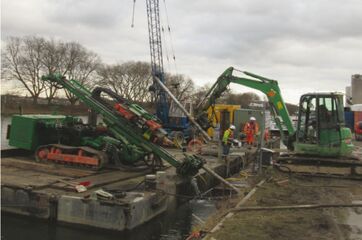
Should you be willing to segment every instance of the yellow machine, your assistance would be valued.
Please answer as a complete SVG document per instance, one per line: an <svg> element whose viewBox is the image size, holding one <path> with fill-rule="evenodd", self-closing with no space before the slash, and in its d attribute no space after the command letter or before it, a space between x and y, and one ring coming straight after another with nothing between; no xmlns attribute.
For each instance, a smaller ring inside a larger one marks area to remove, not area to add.
<svg viewBox="0 0 362 240"><path fill-rule="evenodd" d="M221 122L221 112L223 112L224 111L229 113L229 119L224 119L224 121L228 121L229 123L233 123L234 117L234 111L237 110L241 109L240 105L234 105L220 104L216 104L214 105L209 107L207 111L209 121L210 120L212 120L212 125L215 126L219 123ZM213 129L212 127L208 129L207 132L210 137L213 137L214 135L214 127Z"/></svg>

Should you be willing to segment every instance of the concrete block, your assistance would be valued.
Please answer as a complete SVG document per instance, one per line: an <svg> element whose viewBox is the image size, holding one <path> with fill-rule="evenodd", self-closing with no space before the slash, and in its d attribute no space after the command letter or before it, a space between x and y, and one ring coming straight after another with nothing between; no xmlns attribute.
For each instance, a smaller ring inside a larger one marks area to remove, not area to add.
<svg viewBox="0 0 362 240"><path fill-rule="evenodd" d="M100 228L115 230L121 231L125 229L126 221L125 207L117 204L103 204L96 199L92 199L85 201L82 198L69 196L60 196L58 203L58 211L57 220L61 222L84 225Z"/></svg>
<svg viewBox="0 0 362 240"><path fill-rule="evenodd" d="M127 221L127 229L132 229L148 221L162 213L166 211L167 207L167 195L162 194L158 193L147 193L140 197L136 197L130 204L130 210Z"/></svg>
<svg viewBox="0 0 362 240"><path fill-rule="evenodd" d="M1 201L2 207L7 205L14 204L15 204L15 190L11 188L6 187L2 187L1 190Z"/></svg>
<svg viewBox="0 0 362 240"><path fill-rule="evenodd" d="M40 218L46 219L50 218L50 208L49 199L47 195L30 191L27 191L22 189L6 187L2 187L1 192L2 211L23 215L30 216L34 216Z"/></svg>

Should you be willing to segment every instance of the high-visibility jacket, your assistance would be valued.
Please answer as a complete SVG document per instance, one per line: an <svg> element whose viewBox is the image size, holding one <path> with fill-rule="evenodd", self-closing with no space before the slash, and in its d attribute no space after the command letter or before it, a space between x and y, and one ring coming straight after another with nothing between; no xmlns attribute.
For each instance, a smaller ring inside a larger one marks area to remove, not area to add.
<svg viewBox="0 0 362 240"><path fill-rule="evenodd" d="M255 137L254 137L259 131L259 127L257 123L255 122L256 123L247 122L244 127L244 132L246 135L246 140L247 144L254 144L255 140Z"/></svg>
<svg viewBox="0 0 362 240"><path fill-rule="evenodd" d="M256 122L252 124L251 122L247 122L244 127L244 133L248 135L249 134L255 135L256 134L259 132L259 127L257 122Z"/></svg>
<svg viewBox="0 0 362 240"><path fill-rule="evenodd" d="M227 129L224 133L222 141L224 144L228 144L228 143L230 144L233 139L233 130L229 129Z"/></svg>

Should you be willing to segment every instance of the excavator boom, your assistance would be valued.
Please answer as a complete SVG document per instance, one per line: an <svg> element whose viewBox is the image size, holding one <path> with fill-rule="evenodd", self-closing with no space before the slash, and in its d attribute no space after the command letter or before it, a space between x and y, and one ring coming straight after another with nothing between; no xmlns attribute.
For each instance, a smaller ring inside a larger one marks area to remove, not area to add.
<svg viewBox="0 0 362 240"><path fill-rule="evenodd" d="M239 77L232 75L235 70L233 67L230 67L224 71L217 80L207 93L204 98L197 107L197 112L201 113L199 116L201 118L203 112L206 112L209 107L214 105L216 101L227 89L230 83L233 83L249 87L260 91L264 93L268 98L277 125L281 132L281 135L284 142L289 145L288 143L288 137L284 135L283 129L282 125L284 124L288 131L289 136L293 136L296 130L293 125L284 101L282 97L280 89L276 80L269 79L246 71L239 71L248 77Z"/></svg>

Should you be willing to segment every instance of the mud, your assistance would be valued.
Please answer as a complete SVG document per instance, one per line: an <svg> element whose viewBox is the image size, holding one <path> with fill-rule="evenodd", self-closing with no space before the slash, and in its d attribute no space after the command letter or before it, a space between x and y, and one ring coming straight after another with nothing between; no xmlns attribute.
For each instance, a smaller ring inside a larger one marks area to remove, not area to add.
<svg viewBox="0 0 362 240"><path fill-rule="evenodd" d="M283 240L292 239L296 240L317 239L362 239L362 208L325 208L323 209L263 211L237 213L232 217L227 219L220 230L212 234L208 235L208 239L212 238L225 240L232 239L279 239ZM256 192L246 205L251 206L269 206L286 205L338 203L350 203L362 201L362 191L361 182L348 180L302 177L290 176L272 169L268 169L264 175L265 178L272 178L260 188ZM221 207L221 211L211 219L204 227L206 231L211 229L220 218L228 210ZM227 205L229 205L236 200L230 200Z"/></svg>

